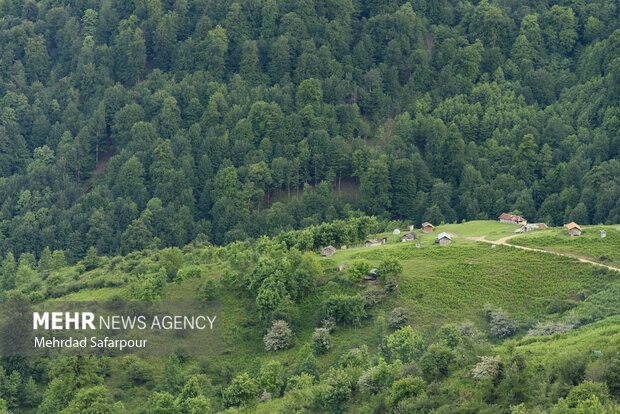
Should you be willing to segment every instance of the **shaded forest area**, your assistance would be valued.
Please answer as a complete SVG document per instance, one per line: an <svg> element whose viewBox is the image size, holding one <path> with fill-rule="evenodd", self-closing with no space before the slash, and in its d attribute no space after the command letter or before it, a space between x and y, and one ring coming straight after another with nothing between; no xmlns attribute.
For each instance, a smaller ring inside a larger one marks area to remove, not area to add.
<svg viewBox="0 0 620 414"><path fill-rule="evenodd" d="M307 0L275 1L137 0L133 2L80 0L44 1L3 0L0 9L0 251L19 254L62 250L73 263L94 245L99 254L122 254L149 247L181 246L197 238L220 244L367 214L385 218L437 223L490 218L508 210L556 226L568 221L584 223L620 223L620 107L620 23L617 3L604 1L410 1ZM343 182L359 184L360 197L351 197L339 191Z"/></svg>

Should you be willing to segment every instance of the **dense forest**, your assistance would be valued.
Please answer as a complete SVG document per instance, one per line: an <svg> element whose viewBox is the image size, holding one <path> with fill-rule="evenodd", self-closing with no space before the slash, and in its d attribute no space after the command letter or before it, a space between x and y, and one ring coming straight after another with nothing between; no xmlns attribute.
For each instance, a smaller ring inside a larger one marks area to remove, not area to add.
<svg viewBox="0 0 620 414"><path fill-rule="evenodd" d="M363 215L436 223L491 218L508 211L555 226L570 221L588 224L620 222L620 108L620 17L617 3L605 1L410 1L306 0L186 1L3 0L0 4L0 251L18 257L22 252L63 251L70 263L82 258L91 245L101 254L123 254L148 247L182 246L196 238L221 244Z"/></svg>
<svg viewBox="0 0 620 414"><path fill-rule="evenodd" d="M183 350L183 332L166 358L131 355L32 357L0 355L0 413L192 414L216 412L301 413L618 414L620 398L620 255L620 15L619 2L597 0L0 0L0 304L46 304L50 301L217 301L221 308L223 351L214 357L190 355ZM515 235L516 226L495 221L501 213L517 214L551 228ZM433 222L435 233L418 232L415 242L403 243L395 230ZM17 323L0 312L0 349ZM583 235L571 238L560 225L573 221L583 225ZM336 247L322 258L317 253L329 244ZM437 234L447 234L446 246L438 244ZM369 237L381 246L363 247Z"/></svg>

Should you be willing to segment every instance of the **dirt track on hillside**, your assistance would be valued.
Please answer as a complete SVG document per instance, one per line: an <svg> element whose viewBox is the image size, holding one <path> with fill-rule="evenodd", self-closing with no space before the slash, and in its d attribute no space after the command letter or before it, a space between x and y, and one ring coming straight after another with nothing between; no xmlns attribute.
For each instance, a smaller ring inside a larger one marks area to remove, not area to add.
<svg viewBox="0 0 620 414"><path fill-rule="evenodd" d="M486 239L487 235L480 236L468 237L464 237L464 239L472 241L476 241L485 242L490 244L503 245L525 250L536 251L568 257L576 259L582 262L589 263L594 265L604 267L616 271L620 272L620 268L600 263L578 255L569 253L560 252L539 248L535 248L523 246L515 245L507 243L507 241L513 238L520 236L520 234L515 234L504 237L494 241Z"/></svg>

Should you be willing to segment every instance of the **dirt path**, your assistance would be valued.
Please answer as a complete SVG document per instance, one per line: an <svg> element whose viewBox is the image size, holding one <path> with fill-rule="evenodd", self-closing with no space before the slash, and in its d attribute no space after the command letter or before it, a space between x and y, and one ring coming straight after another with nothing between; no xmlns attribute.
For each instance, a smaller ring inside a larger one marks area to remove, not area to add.
<svg viewBox="0 0 620 414"><path fill-rule="evenodd" d="M521 234L516 234L514 235L509 235L494 241L488 240L486 239L486 235L480 236L468 237L464 237L464 239L472 241L476 241L485 242L490 244L503 245L525 250L542 252L573 258L578 260L582 262L589 263L594 265L603 267L620 272L620 268L600 263L575 254L565 253L539 248L535 248L523 246L515 245L506 242L511 239L519 236Z"/></svg>

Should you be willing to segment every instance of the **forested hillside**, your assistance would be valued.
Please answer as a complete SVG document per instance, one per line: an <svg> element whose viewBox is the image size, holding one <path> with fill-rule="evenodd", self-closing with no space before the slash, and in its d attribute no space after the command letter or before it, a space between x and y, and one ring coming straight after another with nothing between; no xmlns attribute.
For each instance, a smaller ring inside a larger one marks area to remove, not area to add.
<svg viewBox="0 0 620 414"><path fill-rule="evenodd" d="M148 247L182 246L196 238L219 244L364 214L435 223L490 218L508 210L555 226L567 222L620 223L620 106L620 21L616 1L458 1L261 0L229 1L1 0L0 13L0 252L18 257L22 252L63 251L72 263L94 245L99 254L126 253Z"/></svg>

